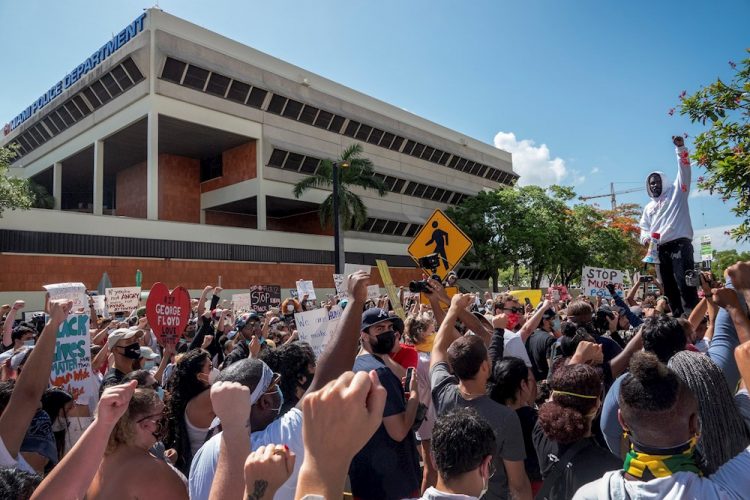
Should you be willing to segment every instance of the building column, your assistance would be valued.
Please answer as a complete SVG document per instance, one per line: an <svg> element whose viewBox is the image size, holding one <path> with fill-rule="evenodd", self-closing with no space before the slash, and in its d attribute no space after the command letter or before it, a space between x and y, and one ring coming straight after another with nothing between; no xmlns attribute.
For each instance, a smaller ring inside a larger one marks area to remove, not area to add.
<svg viewBox="0 0 750 500"><path fill-rule="evenodd" d="M61 210L62 182L62 166L63 166L61 162L55 162L53 166L53 185L54 209L57 210Z"/></svg>
<svg viewBox="0 0 750 500"><path fill-rule="evenodd" d="M94 142L94 161L93 184L93 215L103 215L104 162L104 143L101 139Z"/></svg>
<svg viewBox="0 0 750 500"><path fill-rule="evenodd" d="M264 187L264 174L262 138L258 138L256 141L256 174L258 190L256 200L256 205L257 213L256 218L257 222L256 226L258 230L267 230L267 220L266 199Z"/></svg>
<svg viewBox="0 0 750 500"><path fill-rule="evenodd" d="M159 188L158 184L159 180L158 161L158 112L151 110L148 114L147 137L147 218L151 220L158 220L159 216Z"/></svg>

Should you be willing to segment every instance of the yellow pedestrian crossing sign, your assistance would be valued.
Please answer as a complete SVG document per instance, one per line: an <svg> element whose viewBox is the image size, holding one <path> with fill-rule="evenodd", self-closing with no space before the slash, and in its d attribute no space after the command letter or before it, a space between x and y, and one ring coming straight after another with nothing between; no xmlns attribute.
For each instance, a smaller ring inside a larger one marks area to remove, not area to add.
<svg viewBox="0 0 750 500"><path fill-rule="evenodd" d="M430 274L437 274L441 279L445 278L450 271L456 267L472 247L473 243L470 238L463 233L459 227L437 208L413 239L408 248L408 252L417 263ZM420 263L420 259L435 254L436 269L428 269Z"/></svg>

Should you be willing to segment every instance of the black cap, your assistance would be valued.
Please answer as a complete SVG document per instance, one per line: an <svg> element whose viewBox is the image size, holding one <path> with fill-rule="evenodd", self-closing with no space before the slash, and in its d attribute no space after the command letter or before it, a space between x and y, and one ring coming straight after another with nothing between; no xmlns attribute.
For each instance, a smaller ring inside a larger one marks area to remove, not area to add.
<svg viewBox="0 0 750 500"><path fill-rule="evenodd" d="M376 324L388 321L392 322L394 329L395 330L402 333L404 329L404 322L397 316L392 316L388 314L388 312L380 308L370 308L363 312L362 317L362 324L361 329L362 331Z"/></svg>

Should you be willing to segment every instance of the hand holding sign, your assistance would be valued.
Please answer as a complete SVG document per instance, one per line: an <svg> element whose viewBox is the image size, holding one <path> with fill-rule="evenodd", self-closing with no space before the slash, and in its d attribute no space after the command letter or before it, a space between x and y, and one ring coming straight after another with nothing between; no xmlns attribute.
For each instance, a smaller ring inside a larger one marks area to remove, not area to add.
<svg viewBox="0 0 750 500"><path fill-rule="evenodd" d="M146 317L151 328L162 344L176 344L186 327L190 314L190 296L186 289L180 286L170 292L165 284L158 282L153 285L148 297L146 307Z"/></svg>

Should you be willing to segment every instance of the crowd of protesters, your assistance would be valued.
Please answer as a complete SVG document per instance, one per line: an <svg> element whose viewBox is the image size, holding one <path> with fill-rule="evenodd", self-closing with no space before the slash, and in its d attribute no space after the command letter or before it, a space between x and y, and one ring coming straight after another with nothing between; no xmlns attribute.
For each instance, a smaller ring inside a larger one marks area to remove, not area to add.
<svg viewBox="0 0 750 500"><path fill-rule="evenodd" d="M700 300L690 313L676 318L660 294L640 296L641 287L633 286L623 298L610 286L611 298L568 298L561 302L548 293L539 304L521 304L512 294L448 294L444 283L426 278L426 303L405 299L403 319L387 298L368 300L369 273L358 271L345 277L346 301L331 300L319 307L343 306L343 313L319 358L309 344L299 341L293 314L317 307L305 298L289 300L263 314L221 308L221 289L208 286L194 302L187 328L177 345L161 345L141 307L116 320L92 317L90 399L84 402L49 384L59 326L71 312L72 302L49 299L45 318L21 322L22 301L3 307L0 397L0 498L160 498L337 499L349 494L356 499L501 499L748 498L750 491L750 321L745 303L750 296L750 261L728 267L722 283L708 273L701 274Z"/></svg>

